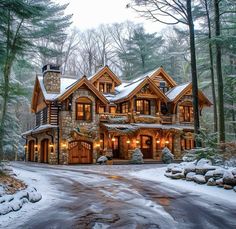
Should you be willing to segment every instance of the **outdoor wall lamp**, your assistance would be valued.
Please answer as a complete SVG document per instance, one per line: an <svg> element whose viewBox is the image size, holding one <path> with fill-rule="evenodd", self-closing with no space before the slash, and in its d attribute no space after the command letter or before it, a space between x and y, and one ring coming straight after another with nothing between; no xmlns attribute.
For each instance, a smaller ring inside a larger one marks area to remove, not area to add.
<svg viewBox="0 0 236 229"><path fill-rule="evenodd" d="M38 151L38 145L34 145L35 151Z"/></svg>
<svg viewBox="0 0 236 229"><path fill-rule="evenodd" d="M65 150L67 148L67 144L66 143L62 143L61 145Z"/></svg>
<svg viewBox="0 0 236 229"><path fill-rule="evenodd" d="M113 143L115 140L115 138L113 136L112 139Z"/></svg>
<svg viewBox="0 0 236 229"><path fill-rule="evenodd" d="M51 150L52 153L53 151L54 146L51 142L51 144L49 144L49 146Z"/></svg>

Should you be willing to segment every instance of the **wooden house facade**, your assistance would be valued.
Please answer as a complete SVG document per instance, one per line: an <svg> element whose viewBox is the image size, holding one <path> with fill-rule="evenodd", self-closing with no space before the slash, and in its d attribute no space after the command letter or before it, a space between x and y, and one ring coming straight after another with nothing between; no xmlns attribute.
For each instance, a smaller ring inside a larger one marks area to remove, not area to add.
<svg viewBox="0 0 236 229"><path fill-rule="evenodd" d="M136 78L128 82L123 82L106 66L102 67L93 75L89 77L84 76L78 79L70 78L61 75L59 66L50 64L43 67L42 76L37 75L34 88L31 107L35 117L35 127L22 134L26 141L25 149L26 155L26 160L54 164L84 164L95 163L97 158L101 155L106 155L119 160L129 160L135 148L140 148L145 159L160 160L162 149L166 146L171 150L176 159L180 158L184 149L190 149L194 147L192 93L192 84L188 83L178 85L161 67ZM205 105L210 107L211 103L202 91L198 91L200 111Z"/></svg>

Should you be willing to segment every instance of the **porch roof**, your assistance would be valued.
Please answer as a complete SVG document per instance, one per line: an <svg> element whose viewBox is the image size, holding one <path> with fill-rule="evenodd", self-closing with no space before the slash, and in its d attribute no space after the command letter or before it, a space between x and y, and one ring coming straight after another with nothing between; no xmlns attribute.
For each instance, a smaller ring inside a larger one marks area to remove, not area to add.
<svg viewBox="0 0 236 229"><path fill-rule="evenodd" d="M168 125L148 123L134 123L132 124L140 128L144 128L157 129L166 129L166 130L170 129L183 130L187 129L190 130L194 130L194 127L190 125L186 125L176 124Z"/></svg>
<svg viewBox="0 0 236 229"><path fill-rule="evenodd" d="M49 129L54 129L58 127L57 125L45 124L46 125L42 125L36 128L34 128L25 132L20 135L22 136L26 136L32 134L33 134Z"/></svg>

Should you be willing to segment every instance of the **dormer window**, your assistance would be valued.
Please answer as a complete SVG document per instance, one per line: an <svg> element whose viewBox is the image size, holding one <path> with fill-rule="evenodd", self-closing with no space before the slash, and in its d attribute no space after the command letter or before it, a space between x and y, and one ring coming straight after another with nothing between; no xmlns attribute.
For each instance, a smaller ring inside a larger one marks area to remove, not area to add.
<svg viewBox="0 0 236 229"><path fill-rule="evenodd" d="M159 86L161 90L165 93L169 90L169 88L166 82L164 81L160 81L160 85L159 83L160 86Z"/></svg>
<svg viewBox="0 0 236 229"><path fill-rule="evenodd" d="M111 83L107 83L106 86L107 91L106 89L107 94L108 93L111 93L112 91L112 84Z"/></svg>
<svg viewBox="0 0 236 229"><path fill-rule="evenodd" d="M105 89L105 84L103 83L99 83L99 91L103 93L104 93Z"/></svg>

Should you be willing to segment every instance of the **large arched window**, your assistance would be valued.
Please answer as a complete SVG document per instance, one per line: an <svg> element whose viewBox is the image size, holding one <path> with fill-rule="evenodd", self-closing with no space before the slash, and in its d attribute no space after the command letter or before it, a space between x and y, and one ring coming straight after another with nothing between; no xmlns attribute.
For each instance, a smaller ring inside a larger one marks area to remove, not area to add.
<svg viewBox="0 0 236 229"><path fill-rule="evenodd" d="M92 101L89 99L85 97L80 97L82 98L77 99L76 104L76 120L91 121L92 121Z"/></svg>

